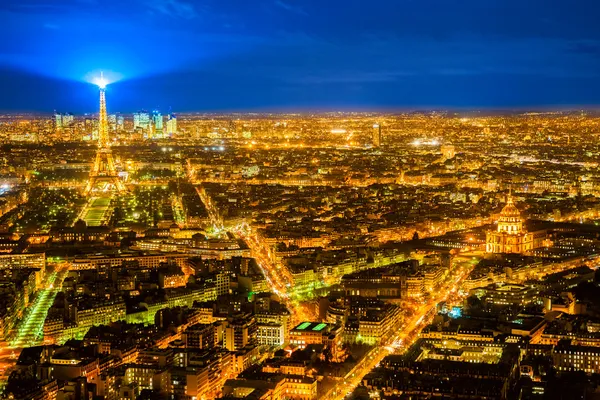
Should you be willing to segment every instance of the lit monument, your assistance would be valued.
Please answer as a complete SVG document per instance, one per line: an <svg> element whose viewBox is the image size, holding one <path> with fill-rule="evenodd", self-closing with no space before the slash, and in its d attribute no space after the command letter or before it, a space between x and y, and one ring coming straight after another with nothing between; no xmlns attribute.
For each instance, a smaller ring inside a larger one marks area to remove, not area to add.
<svg viewBox="0 0 600 400"><path fill-rule="evenodd" d="M98 147L94 164L89 176L88 183L85 190L85 194L88 195L94 190L115 190L119 192L127 191L125 186L119 177L116 170L110 145L108 129L108 122L106 108L105 91L107 83L102 74L95 83L99 86L100 96L99 125ZM103 187L98 187L103 183Z"/></svg>
<svg viewBox="0 0 600 400"><path fill-rule="evenodd" d="M486 253L511 253L522 254L543 246L544 240L547 239L547 232L543 230L532 232L527 231L523 225L524 221L519 210L515 205L511 194L509 193L505 207L501 211L496 231L489 231L486 235Z"/></svg>

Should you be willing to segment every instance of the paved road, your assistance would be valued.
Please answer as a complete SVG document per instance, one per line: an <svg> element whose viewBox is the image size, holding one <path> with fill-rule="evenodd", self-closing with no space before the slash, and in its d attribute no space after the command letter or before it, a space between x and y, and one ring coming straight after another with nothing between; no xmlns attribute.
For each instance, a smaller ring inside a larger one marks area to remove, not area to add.
<svg viewBox="0 0 600 400"><path fill-rule="evenodd" d="M418 307L408 321L403 323L399 328L382 341L382 344L374 348L365 355L348 374L323 396L321 400L342 400L351 393L361 383L363 378L382 361L384 357L394 352L399 348L406 349L416 341L421 330L430 323L435 314L437 304L442 301L453 303L460 299L459 289L460 285L473 269L477 261L470 256L460 256L453 264L449 278L446 283L427 303Z"/></svg>
<svg viewBox="0 0 600 400"><path fill-rule="evenodd" d="M10 341L10 348L18 348L35 346L43 343L43 328L45 319L49 309L52 305L56 296L61 289L62 282L67 270L61 270L48 274L43 284L44 286L37 294L31 306L27 309L24 317L19 323L16 330L16 335Z"/></svg>

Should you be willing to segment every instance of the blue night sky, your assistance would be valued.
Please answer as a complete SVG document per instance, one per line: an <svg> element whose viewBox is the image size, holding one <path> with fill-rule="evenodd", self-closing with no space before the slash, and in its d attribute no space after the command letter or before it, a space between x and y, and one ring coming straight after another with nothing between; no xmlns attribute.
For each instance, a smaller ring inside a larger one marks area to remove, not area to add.
<svg viewBox="0 0 600 400"><path fill-rule="evenodd" d="M433 107L492 108L562 107L600 104L600 3L594 0L176 0L1 0L0 5L0 110L95 112L97 89L85 81L102 69L114 82L108 89L109 111L131 112L141 108L184 111L351 109L408 109Z"/></svg>

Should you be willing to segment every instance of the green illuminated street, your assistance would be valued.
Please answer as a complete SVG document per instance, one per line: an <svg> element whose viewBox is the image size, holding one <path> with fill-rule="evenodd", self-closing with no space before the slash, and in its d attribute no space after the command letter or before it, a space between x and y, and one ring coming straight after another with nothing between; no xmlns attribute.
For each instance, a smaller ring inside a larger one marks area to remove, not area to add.
<svg viewBox="0 0 600 400"><path fill-rule="evenodd" d="M66 273L66 269L61 271L50 273L44 283L44 288L40 290L31 306L27 309L24 317L18 324L15 337L10 340L10 347L15 348L29 347L41 344L43 341L43 329L44 323L48 310L52 305L57 294L61 289L62 281Z"/></svg>

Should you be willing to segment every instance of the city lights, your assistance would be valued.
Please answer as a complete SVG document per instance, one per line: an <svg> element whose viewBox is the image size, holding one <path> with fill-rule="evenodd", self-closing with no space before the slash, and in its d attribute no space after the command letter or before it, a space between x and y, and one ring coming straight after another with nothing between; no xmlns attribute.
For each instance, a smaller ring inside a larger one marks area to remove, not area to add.
<svg viewBox="0 0 600 400"><path fill-rule="evenodd" d="M457 2L302 0L247 2L164 0L125 2L8 1L4 11L0 128L0 400L111 399L266 399L273 400L446 399L450 400L579 399L598 397L600 369L600 127L597 44L600 40L595 3L502 1L502 7Z"/></svg>
<svg viewBox="0 0 600 400"><path fill-rule="evenodd" d="M52 367L71 365L97 371L98 360L77 349L62 361L59 346L74 338L86 348L107 340L117 346L123 341L137 345L137 367L127 370L128 382L146 382L160 370L178 372L187 352L201 350L202 364L218 372L215 385L202 384L196 393L210 399L241 385L254 385L241 372L257 364L263 381L285 371L302 376L295 381L278 380L279 390L296 390L310 398L341 399L364 390L365 382L385 396L379 377L392 380L397 356L403 356L413 375L426 361L435 367L425 372L436 382L465 363L491 371L493 379L478 374L483 385L508 384L500 361L518 365L509 348L516 343L547 344L558 368L582 369L570 357L580 346L595 347L595 333L583 327L572 334L564 327L579 318L595 329L582 312L595 303L573 287L593 281L599 261L600 181L596 179L597 155L582 130L547 144L545 134L535 146L506 134L511 130L598 126L596 119L567 115L480 117L463 124L457 116L431 119L428 115L276 116L179 114L176 134L164 136L165 121L177 117L141 111L121 118L107 107L106 91L101 89L98 118L57 112L50 124L44 115L23 125L21 117L4 125L12 151L5 155L7 165L36 165L36 170L6 169L0 189L0 224L7 232L0 244L0 276L9 282L1 333L11 355L0 359L0 381L12 386L9 376L23 350L41 345L57 356ZM270 357L279 348L291 353L313 350L323 366L348 365L337 380L331 382ZM13 133L37 125L53 139L34 152ZM555 323L545 318L545 313L564 313ZM127 353L110 365L130 365ZM402 384L420 392L408 377ZM571 345L558 344L555 338L569 338ZM495 326L498 312L508 319ZM359 357L351 356L351 350L362 349ZM592 284L589 296L600 295ZM189 389L171 382L182 393ZM451 390L435 383L441 392Z"/></svg>

